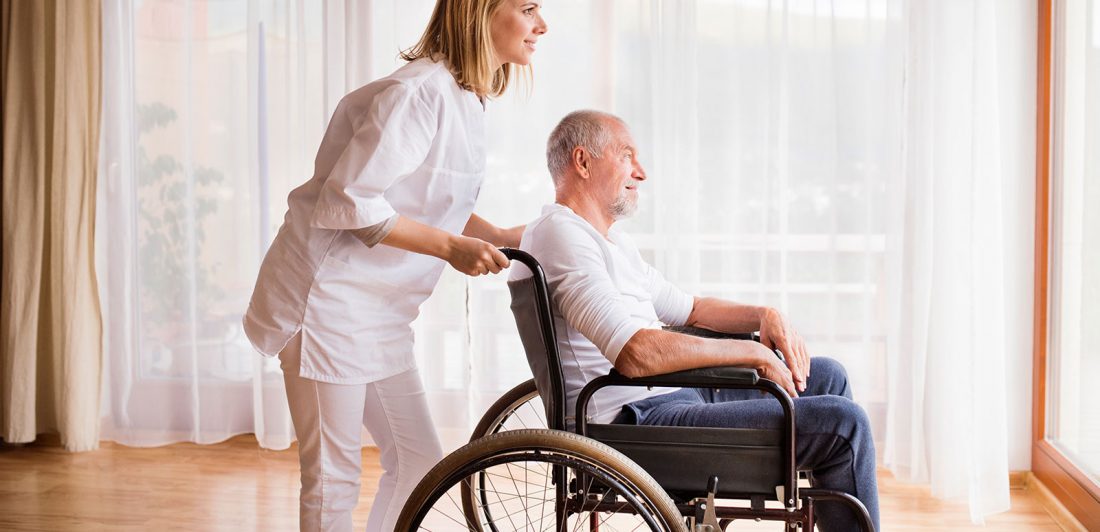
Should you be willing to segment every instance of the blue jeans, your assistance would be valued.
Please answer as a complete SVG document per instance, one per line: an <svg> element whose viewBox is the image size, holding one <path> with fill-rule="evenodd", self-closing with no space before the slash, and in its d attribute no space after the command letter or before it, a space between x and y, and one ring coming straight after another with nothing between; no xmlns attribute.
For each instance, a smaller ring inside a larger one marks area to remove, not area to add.
<svg viewBox="0 0 1100 532"><path fill-rule="evenodd" d="M794 400L796 431L796 460L798 469L813 471L815 487L839 490L855 496L867 507L876 529L880 529L874 445L867 415L852 399L846 371L838 361L822 357L813 357L806 391ZM682 389L678 391L627 404L616 422L644 425L779 429L783 420L781 404L770 396L762 396L758 390L726 389ZM849 508L835 502L815 502L815 516L819 529L825 532L858 530L858 523Z"/></svg>

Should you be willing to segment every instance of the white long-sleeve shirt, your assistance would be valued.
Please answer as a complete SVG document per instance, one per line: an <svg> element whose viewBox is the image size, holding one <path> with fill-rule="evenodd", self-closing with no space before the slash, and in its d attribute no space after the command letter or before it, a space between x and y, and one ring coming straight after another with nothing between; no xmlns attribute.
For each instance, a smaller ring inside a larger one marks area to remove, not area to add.
<svg viewBox="0 0 1100 532"><path fill-rule="evenodd" d="M552 301L552 308L566 389L566 416L572 422L578 393L592 379L609 373L622 348L633 335L643 328L659 328L662 324L683 326L692 311L693 298L670 283L656 270L644 261L628 235L612 227L605 238L585 220L563 205L553 204L545 207L540 217L527 225L519 247L538 259L546 275ZM667 389L648 390L643 387L617 387L605 389L595 395L588 411L589 420L606 424L618 415L622 406L633 401L671 391ZM518 263L514 263L511 280L530 278L530 270Z"/></svg>
<svg viewBox="0 0 1100 532"><path fill-rule="evenodd" d="M460 87L445 63L421 59L404 65L394 73L347 94L339 103L318 151L313 178L290 193L285 221L262 263L252 298L243 320L245 332L258 352L274 357L296 333L302 333L300 377L341 384L359 384L382 379L415 367L411 326L421 303L430 295L446 263L440 259L384 245L367 247L347 230L378 225L397 214L452 233L460 233L471 215L484 176L486 163L484 106L475 94Z"/></svg>

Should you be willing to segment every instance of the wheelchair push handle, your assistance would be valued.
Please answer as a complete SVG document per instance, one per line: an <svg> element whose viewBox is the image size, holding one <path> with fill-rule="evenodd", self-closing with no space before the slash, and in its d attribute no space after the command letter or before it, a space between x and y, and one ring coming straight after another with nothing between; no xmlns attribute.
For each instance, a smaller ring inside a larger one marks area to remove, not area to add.
<svg viewBox="0 0 1100 532"><path fill-rule="evenodd" d="M520 249L505 247L500 247L499 249L510 261L517 261L523 264L533 271L536 267L540 267L536 259L528 253Z"/></svg>

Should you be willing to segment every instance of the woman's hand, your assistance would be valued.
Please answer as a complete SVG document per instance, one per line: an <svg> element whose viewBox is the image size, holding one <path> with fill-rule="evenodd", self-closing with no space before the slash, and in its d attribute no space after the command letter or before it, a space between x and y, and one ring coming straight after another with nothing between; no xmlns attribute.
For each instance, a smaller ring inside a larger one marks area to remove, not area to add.
<svg viewBox="0 0 1100 532"><path fill-rule="evenodd" d="M429 226L403 216L399 216L394 226L387 236L382 239L380 243L413 252L430 255L444 260L457 270L465 274L475 276L490 273L497 273L509 266L509 261L494 245L481 239L452 234L437 228Z"/></svg>
<svg viewBox="0 0 1100 532"><path fill-rule="evenodd" d="M493 245L480 239L458 235L453 235L450 240L448 252L444 258L453 268L467 275L476 276L491 273L498 273L509 266L510 262L501 251Z"/></svg>
<svg viewBox="0 0 1100 532"><path fill-rule="evenodd" d="M810 362L806 347L800 335L791 325L785 316L773 308L766 308L760 321L760 341L768 348L777 349L784 354L784 357L799 391L804 391L809 374Z"/></svg>

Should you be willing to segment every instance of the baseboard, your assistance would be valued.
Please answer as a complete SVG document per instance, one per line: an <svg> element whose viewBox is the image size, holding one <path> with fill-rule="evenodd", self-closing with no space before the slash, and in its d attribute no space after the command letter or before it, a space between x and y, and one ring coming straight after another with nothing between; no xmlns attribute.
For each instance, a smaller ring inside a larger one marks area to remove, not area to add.
<svg viewBox="0 0 1100 532"><path fill-rule="evenodd" d="M1023 472L1023 482L1026 488L1034 494L1044 508L1061 528L1068 532L1089 532L1066 508L1050 491L1043 483L1030 472ZM1014 475L1010 473L1010 486Z"/></svg>
<svg viewBox="0 0 1100 532"><path fill-rule="evenodd" d="M1009 471L1009 488L1015 490L1023 490L1028 488L1029 479L1031 476L1031 471Z"/></svg>

